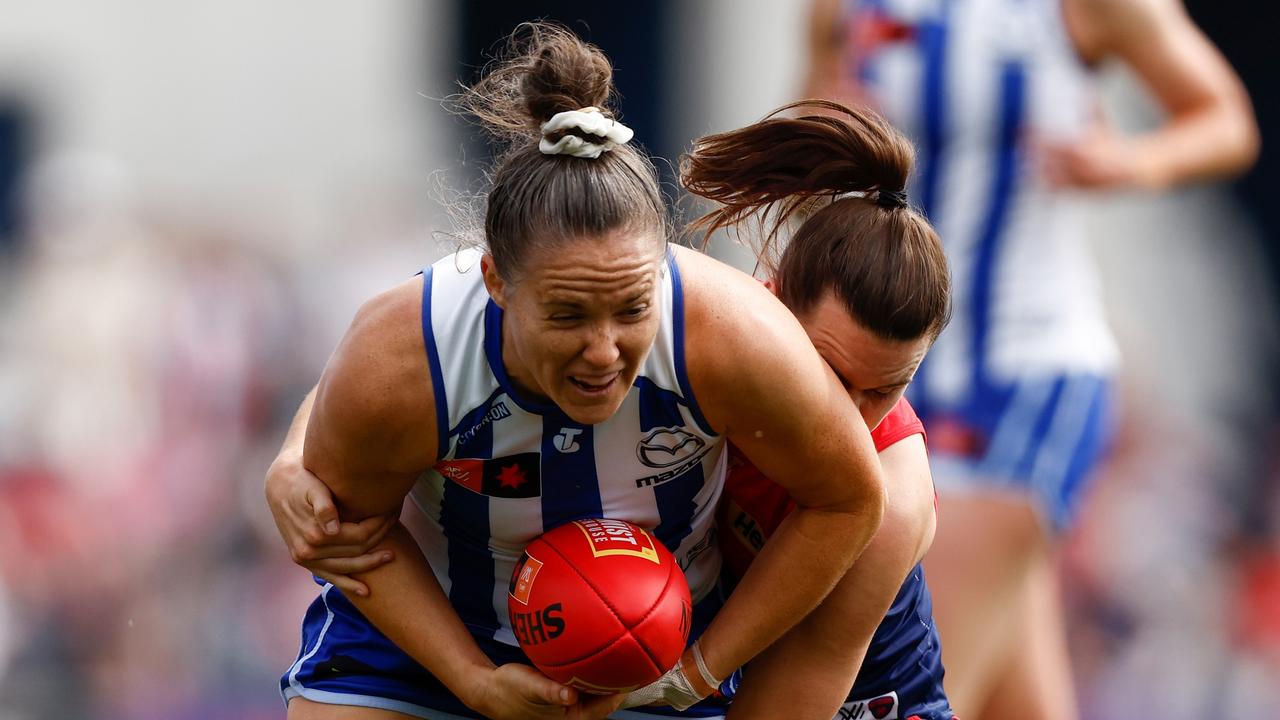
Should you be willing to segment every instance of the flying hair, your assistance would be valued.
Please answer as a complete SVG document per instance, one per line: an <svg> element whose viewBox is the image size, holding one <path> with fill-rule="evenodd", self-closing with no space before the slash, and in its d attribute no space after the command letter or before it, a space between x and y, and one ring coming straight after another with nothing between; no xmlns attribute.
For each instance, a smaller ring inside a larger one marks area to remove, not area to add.
<svg viewBox="0 0 1280 720"><path fill-rule="evenodd" d="M828 292L834 292L857 320L881 337L903 341L940 333L949 318L949 273L940 240L925 218L908 205L904 192L915 155L911 143L876 113L824 100L805 100L784 106L753 125L699 139L681 162L681 182L692 193L720 204L693 222L692 230L702 230L705 243L715 231L759 224L761 229L752 250L778 286L779 298L798 315L807 312ZM784 248L780 240L785 231L796 226ZM793 117L781 114L805 109L811 113Z"/></svg>
<svg viewBox="0 0 1280 720"><path fill-rule="evenodd" d="M720 229L734 228L750 218L765 224L766 229L756 254L769 266L779 232L793 219L799 219L843 194L904 190L915 155L911 143L872 110L850 108L836 102L815 99L793 102L772 112L762 120L743 128L700 138L681 162L682 183L691 193L717 202L721 206L693 221L691 228L704 232L704 239ZM795 117L781 115L798 109L816 112Z"/></svg>

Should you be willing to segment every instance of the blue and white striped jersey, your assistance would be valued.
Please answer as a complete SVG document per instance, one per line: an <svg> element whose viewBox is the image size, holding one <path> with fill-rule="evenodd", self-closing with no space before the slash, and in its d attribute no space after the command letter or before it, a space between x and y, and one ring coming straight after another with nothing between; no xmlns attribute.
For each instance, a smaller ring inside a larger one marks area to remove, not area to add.
<svg viewBox="0 0 1280 720"><path fill-rule="evenodd" d="M714 536L714 510L722 489L725 469L723 438L711 430L694 400L684 367L683 306L679 270L669 254L657 300L661 322L655 343L620 409L603 424L580 425L552 404L539 404L516 394L502 363L502 310L490 299L482 280L478 251L464 251L438 261L424 273L423 328L436 400L441 460L414 484L404 515L405 523L417 540L454 607L473 634L515 645L506 610L509 576L525 545L543 532L573 519L593 516L624 519L650 529L671 550L685 571L695 603L710 592L719 574L720 558Z"/></svg>
<svg viewBox="0 0 1280 720"><path fill-rule="evenodd" d="M951 263L955 309L953 319L930 353L917 390L943 405L964 403L973 387L1005 384L1028 373L1109 373L1117 361L1117 350L1105 321L1099 278L1087 250L1079 197L1047 187L1037 166L1035 149L1046 141L1068 141L1086 131L1096 109L1089 74L1077 56L1063 21L1060 0L852 0L845 10L849 68L888 119L915 141L919 156L910 195L938 230Z"/></svg>

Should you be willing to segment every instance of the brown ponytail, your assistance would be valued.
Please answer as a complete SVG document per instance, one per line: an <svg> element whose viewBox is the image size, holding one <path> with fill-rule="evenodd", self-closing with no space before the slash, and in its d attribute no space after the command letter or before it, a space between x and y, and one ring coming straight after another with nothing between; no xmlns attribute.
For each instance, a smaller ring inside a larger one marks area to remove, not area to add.
<svg viewBox="0 0 1280 720"><path fill-rule="evenodd" d="M500 273L510 282L518 278L524 257L533 249L549 249L565 239L599 236L619 228L653 233L656 241L665 242L669 227L666 207L652 161L632 145L620 145L594 159L540 153L541 125L560 112L595 107L612 116L613 91L611 62L597 47L587 44L565 28L547 23L525 23L515 30L504 53L482 79L456 98L457 105L481 124L505 151L496 159L485 209L485 242Z"/></svg>
<svg viewBox="0 0 1280 720"><path fill-rule="evenodd" d="M786 105L753 125L699 139L680 165L683 185L693 193L722 204L693 223L707 234L757 218L767 226L756 252L777 283L781 300L798 315L808 311L830 289L865 328L886 339L907 340L939 334L949 318L949 273L941 244L934 230L922 216L901 201L914 154L910 142L877 114L822 100L809 100ZM782 251L777 250L777 237L788 221L802 218L803 222ZM810 107L826 114L778 118L780 112Z"/></svg>

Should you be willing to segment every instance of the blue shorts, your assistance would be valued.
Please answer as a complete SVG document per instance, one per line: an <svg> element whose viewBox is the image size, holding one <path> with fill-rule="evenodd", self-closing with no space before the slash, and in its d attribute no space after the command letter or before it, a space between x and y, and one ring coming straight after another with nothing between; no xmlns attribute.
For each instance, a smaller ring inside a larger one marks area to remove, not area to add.
<svg viewBox="0 0 1280 720"><path fill-rule="evenodd" d="M309 606L303 621L301 650L295 662L281 679L280 688L286 703L295 696L319 703L358 706L390 710L416 717L437 720L481 717L464 705L438 680L379 631L332 584L324 583L319 597ZM708 700L682 713L666 708L649 708L618 712L611 716L618 719L649 720L665 717L717 718L724 716L725 706ZM486 638L476 636L477 645L498 665L515 662L532 664L519 648ZM695 605L690 640L695 640L724 601L718 589Z"/></svg>
<svg viewBox="0 0 1280 720"><path fill-rule="evenodd" d="M949 406L914 388L909 399L925 425L934 479L941 493L976 489L1013 491L1028 494L1050 529L1058 532L1072 525L1089 478L1110 445L1113 426L1112 380L1092 374L1031 377L1010 385L980 384L964 404Z"/></svg>

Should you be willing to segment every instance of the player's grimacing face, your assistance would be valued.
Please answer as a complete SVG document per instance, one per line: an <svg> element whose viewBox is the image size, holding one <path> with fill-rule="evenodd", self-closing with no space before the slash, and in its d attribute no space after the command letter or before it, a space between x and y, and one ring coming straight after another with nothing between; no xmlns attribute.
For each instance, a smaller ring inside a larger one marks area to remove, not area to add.
<svg viewBox="0 0 1280 720"><path fill-rule="evenodd" d="M606 420L619 409L654 341L661 320L655 304L665 255L664 239L650 232L621 229L598 236L569 239L528 255L515 282L490 291L504 310L503 357L512 380L523 390L552 402L578 423L595 424Z"/></svg>
<svg viewBox="0 0 1280 720"><path fill-rule="evenodd" d="M874 429L900 399L932 343L932 337L926 336L906 341L889 340L876 336L856 321L834 294L828 291L809 312L797 316L814 345L839 378L869 427Z"/></svg>

